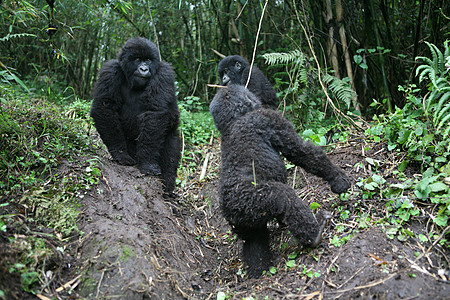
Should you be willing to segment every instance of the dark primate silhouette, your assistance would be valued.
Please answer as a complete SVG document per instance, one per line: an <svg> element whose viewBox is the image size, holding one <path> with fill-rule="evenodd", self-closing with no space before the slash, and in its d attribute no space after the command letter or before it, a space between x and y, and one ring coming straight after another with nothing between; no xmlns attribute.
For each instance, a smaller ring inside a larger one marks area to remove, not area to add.
<svg viewBox="0 0 450 300"><path fill-rule="evenodd" d="M219 89L210 106L210 111L221 134L221 149L222 161L219 192L221 207L225 217L239 237L244 240L243 253L244 262L248 265L248 276L257 277L270 267L272 256L269 243L270 239L267 222L274 219L288 227L290 231L303 246L315 247L320 243L322 233L326 223L325 217L315 218L307 204L302 201L287 183L287 173L281 155L306 171L322 178L327 181L334 193L344 193L350 186L350 180L342 170L331 162L321 148L301 139L290 122L275 110L262 108L260 100L243 85L232 85Z"/></svg>
<svg viewBox="0 0 450 300"><path fill-rule="evenodd" d="M167 193L172 193L175 186L175 180L181 152L181 143L178 129L180 113L178 108L175 90L173 68L167 63L160 60L158 50L155 44L144 38L131 38L120 51L117 58L106 62L101 69L92 94L94 100L91 109L91 115L94 120L95 126L113 159L123 165L137 165L142 174L155 175L161 175Z"/></svg>

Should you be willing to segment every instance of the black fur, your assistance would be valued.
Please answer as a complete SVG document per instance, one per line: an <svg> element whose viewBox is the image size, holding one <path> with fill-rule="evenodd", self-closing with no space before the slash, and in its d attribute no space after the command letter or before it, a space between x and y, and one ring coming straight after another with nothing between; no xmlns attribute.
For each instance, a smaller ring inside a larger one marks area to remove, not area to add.
<svg viewBox="0 0 450 300"><path fill-rule="evenodd" d="M250 71L250 65L244 58L238 55L233 55L225 58L220 61L218 67L218 71L220 79L220 84L223 85L231 84L246 85ZM250 82L247 88L261 100L263 107L268 108L276 109L278 105L277 95L272 86L261 70L257 67L253 65Z"/></svg>
<svg viewBox="0 0 450 300"><path fill-rule="evenodd" d="M295 193L287 183L287 172L280 153L290 161L308 172L321 177L329 183L333 192L343 194L350 186L350 180L341 169L333 164L319 147L300 138L291 123L275 110L263 108L257 97L244 87L239 85L228 85L228 87L219 89L210 106L210 111L221 134L221 147L222 161L219 192L221 206L225 217L233 227L238 236L244 240L243 259L249 267L248 274L252 277L257 277L271 265L271 258L267 222L276 218L280 223L285 224L303 246L317 246L321 240L321 235L326 221L323 217L318 221L309 208Z"/></svg>
<svg viewBox="0 0 450 300"><path fill-rule="evenodd" d="M175 94L174 75L172 67L159 59L159 52L155 44L144 38L131 38L124 46L118 54L118 58L106 62L100 70L98 79L94 87L92 96L94 100L91 109L91 114L98 132L114 160L123 165L133 165L137 163L139 170L144 174L161 176L165 185L165 191L171 193L175 186L175 179L181 151L181 143L178 128L180 115Z"/></svg>

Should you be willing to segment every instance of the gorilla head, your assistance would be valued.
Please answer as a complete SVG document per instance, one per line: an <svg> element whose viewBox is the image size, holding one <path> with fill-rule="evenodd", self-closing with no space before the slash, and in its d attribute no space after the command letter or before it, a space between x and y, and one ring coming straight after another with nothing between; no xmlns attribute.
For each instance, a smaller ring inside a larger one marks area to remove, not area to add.
<svg viewBox="0 0 450 300"><path fill-rule="evenodd" d="M144 38L137 37L129 40L121 50L118 55L118 59L121 67L126 77L130 89L139 89L145 87L149 79L156 74L160 64L159 52L155 44Z"/></svg>
<svg viewBox="0 0 450 300"><path fill-rule="evenodd" d="M240 85L246 85L251 70L249 63L242 57L238 55L232 55L225 58L219 62L218 71L221 85L227 85L231 84ZM247 88L257 97L261 100L263 107L267 108L276 109L278 104L276 93L272 86L261 70L257 67L253 65L251 72L251 77Z"/></svg>
<svg viewBox="0 0 450 300"><path fill-rule="evenodd" d="M242 57L237 55L232 55L234 56L229 56L223 59L219 64L218 69L220 80L221 85L227 85L228 83L235 84L242 84L243 82L241 81L243 72L246 67L249 67L249 64Z"/></svg>

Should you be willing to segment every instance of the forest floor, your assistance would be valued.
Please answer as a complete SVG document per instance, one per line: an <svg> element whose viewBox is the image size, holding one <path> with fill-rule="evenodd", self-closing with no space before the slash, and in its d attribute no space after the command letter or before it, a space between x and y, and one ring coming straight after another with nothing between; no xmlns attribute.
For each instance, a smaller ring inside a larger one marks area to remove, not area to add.
<svg viewBox="0 0 450 300"><path fill-rule="evenodd" d="M386 217L386 199L362 199L362 193L356 183L345 200L339 199L322 180L295 168L290 169L290 182L294 183L299 196L305 201L317 203L333 215L324 233L322 244L316 249L300 248L287 230L274 222L269 225L273 233L273 249L276 258L273 268L258 279L248 279L239 253L243 243L235 237L220 211L217 195L217 176L220 165L220 149L217 138L203 153L209 153L205 179L199 180L203 161L199 161L197 170L184 185L176 190L178 196L172 199L162 196L160 181L155 178L141 175L136 168L117 165L104 154L99 167L102 172L100 182L82 199L79 226L84 235L73 240L64 258L59 263L67 267L59 269L63 275L58 283L66 289L53 290L46 295L38 295L42 299L58 298L64 299L333 299L450 299L449 251L436 243L422 243L416 236L430 231L433 224L430 218L415 219L407 226L416 235L402 242L386 235L386 222L376 222ZM366 158L378 161L377 170L388 180L398 155L387 151L383 144L370 145L360 138L340 146L329 153L330 158L347 172L356 181L371 176L373 167ZM83 167L84 161L62 164L61 174L69 175L74 168ZM361 215L367 215L367 223L362 221ZM425 211L433 208L423 205ZM410 176L414 176L414 170L410 170Z"/></svg>

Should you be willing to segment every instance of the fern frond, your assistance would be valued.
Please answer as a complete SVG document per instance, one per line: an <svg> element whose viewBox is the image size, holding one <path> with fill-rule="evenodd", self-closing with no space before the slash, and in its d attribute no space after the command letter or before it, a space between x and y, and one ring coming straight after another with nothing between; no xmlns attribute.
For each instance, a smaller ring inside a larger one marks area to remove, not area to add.
<svg viewBox="0 0 450 300"><path fill-rule="evenodd" d="M267 53L263 55L263 56L268 64L273 65L280 63L283 64L288 64L288 63L296 61L296 64L303 64L304 61L306 56L299 50L293 50L293 51L286 53Z"/></svg>
<svg viewBox="0 0 450 300"><path fill-rule="evenodd" d="M352 102L352 100L355 96L356 95L355 91L353 91L350 85L344 81L336 77L332 76L328 74L325 74L323 78L324 81L329 87L332 92L336 97L338 99L345 102L347 106L347 108L349 108Z"/></svg>
<svg viewBox="0 0 450 300"><path fill-rule="evenodd" d="M36 37L36 35L27 33L21 33L17 34L8 34L0 39L1 42L5 41L9 41L9 40L14 38L31 37Z"/></svg>
<svg viewBox="0 0 450 300"><path fill-rule="evenodd" d="M450 115L449 113L448 115L447 115L441 120L436 129L436 130L440 130L441 128L444 124L448 124L447 125L446 127L450 127L449 125Z"/></svg>
<svg viewBox="0 0 450 300"><path fill-rule="evenodd" d="M436 107L436 109L434 115L434 119L435 123L439 122L439 120L443 117L445 113L447 113L450 108L450 92L447 92L441 96Z"/></svg>

